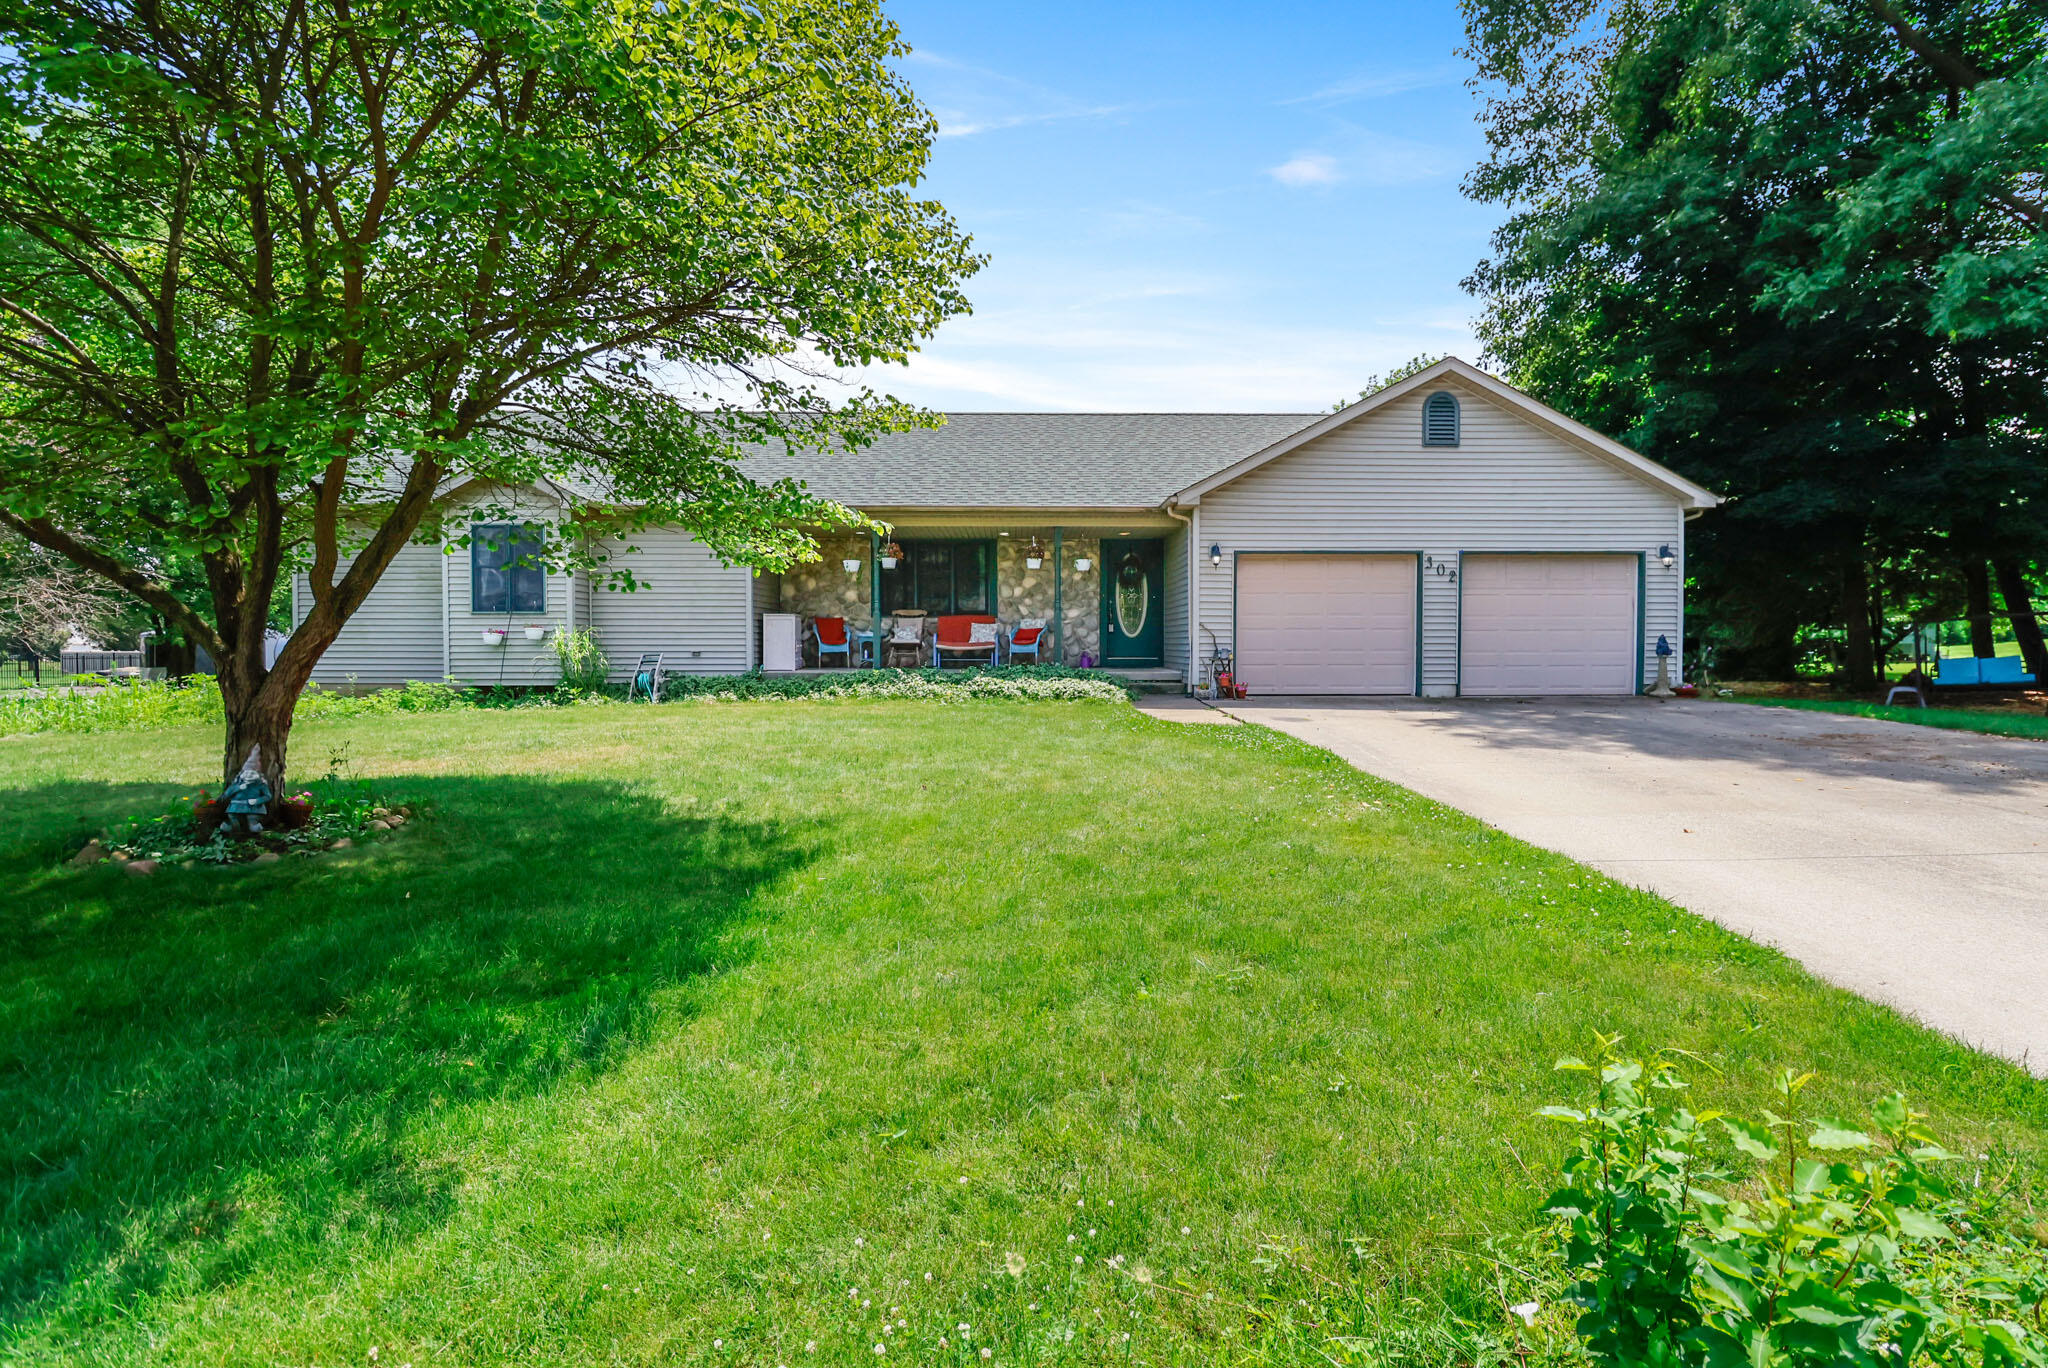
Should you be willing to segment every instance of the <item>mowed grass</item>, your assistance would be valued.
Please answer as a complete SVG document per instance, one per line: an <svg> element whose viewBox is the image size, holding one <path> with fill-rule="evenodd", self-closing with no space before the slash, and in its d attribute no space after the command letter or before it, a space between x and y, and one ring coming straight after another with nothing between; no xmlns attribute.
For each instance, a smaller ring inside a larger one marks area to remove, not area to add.
<svg viewBox="0 0 2048 1368"><path fill-rule="evenodd" d="M1534 1109L1566 1094L1550 1065L1603 1031L1698 1052L1699 1105L1759 1109L1779 1069L1817 1070L1815 1110L1849 1110L1902 1086L1956 1144L2033 1166L2048 1124L2043 1084L1807 978L1779 956L1260 728L1176 726L1117 704L697 704L402 716L301 726L294 763L312 775L345 746L357 771L431 814L379 848L237 871L60 869L86 830L215 778L212 729L0 740L0 1147L0 1359L19 1364L742 1364L917 1363L1341 1363L1338 1336L1395 1318L1504 1324L1486 1239L1531 1230L1561 1150Z"/></svg>
<svg viewBox="0 0 2048 1368"><path fill-rule="evenodd" d="M1944 729L2048 741L2048 715L1989 709L1898 706L1849 701L1774 698L1738 695L1737 701L1767 706L1844 714Z"/></svg>

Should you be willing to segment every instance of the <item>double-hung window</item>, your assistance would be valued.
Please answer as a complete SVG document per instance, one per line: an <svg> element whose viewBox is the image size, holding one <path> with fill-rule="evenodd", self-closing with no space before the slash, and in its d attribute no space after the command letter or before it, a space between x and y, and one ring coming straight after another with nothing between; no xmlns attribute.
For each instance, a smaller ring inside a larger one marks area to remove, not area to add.
<svg viewBox="0 0 2048 1368"><path fill-rule="evenodd" d="M543 561L545 546L543 529L530 524L475 524L471 529L471 570L472 612L483 613L536 614L546 611L546 571Z"/></svg>

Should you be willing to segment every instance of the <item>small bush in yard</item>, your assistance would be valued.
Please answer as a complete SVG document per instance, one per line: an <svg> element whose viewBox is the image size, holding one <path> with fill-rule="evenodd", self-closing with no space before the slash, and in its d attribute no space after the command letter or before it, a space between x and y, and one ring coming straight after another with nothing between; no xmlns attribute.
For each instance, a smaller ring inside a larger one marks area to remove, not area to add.
<svg viewBox="0 0 2048 1368"><path fill-rule="evenodd" d="M1595 1080L1591 1106L1543 1109L1575 1127L1579 1142L1565 1164L1566 1185L1546 1207L1563 1222L1562 1254L1574 1278L1579 1332L1593 1358L1608 1364L1767 1368L1777 1365L2048 1365L2043 1301L2048 1299L2048 1255L2019 1195L2006 1184L1949 1181L1961 1159L1945 1151L1900 1094L1877 1100L1868 1124L1797 1116L1807 1076L1784 1075L1778 1083L1786 1115L1766 1111L1761 1121L1689 1111L1674 1058L1632 1059L1606 1041L1597 1065L1567 1058L1558 1067Z"/></svg>
<svg viewBox="0 0 2048 1368"><path fill-rule="evenodd" d="M563 691L578 695L600 694L606 689L611 671L611 664L593 633L587 630L557 630L551 639L558 664L558 687Z"/></svg>

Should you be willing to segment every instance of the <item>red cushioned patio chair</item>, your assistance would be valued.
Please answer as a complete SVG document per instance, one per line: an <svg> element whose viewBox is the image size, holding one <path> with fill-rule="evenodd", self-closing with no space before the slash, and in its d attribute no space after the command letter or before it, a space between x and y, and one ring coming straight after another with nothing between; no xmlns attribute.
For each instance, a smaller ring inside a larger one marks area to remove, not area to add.
<svg viewBox="0 0 2048 1368"><path fill-rule="evenodd" d="M845 617L820 617L812 619L812 630L818 667L824 668L827 655L838 654L847 668L852 666L851 642Z"/></svg>
<svg viewBox="0 0 2048 1368"><path fill-rule="evenodd" d="M990 615L953 614L938 616L933 644L935 662L938 668L945 668L948 658L978 660L994 665L1000 647L997 618Z"/></svg>
<svg viewBox="0 0 2048 1368"><path fill-rule="evenodd" d="M1006 655L1007 662L1014 664L1019 656L1028 656L1034 664L1043 661L1043 649L1047 627L1044 618L1025 618L1020 620L1010 639Z"/></svg>

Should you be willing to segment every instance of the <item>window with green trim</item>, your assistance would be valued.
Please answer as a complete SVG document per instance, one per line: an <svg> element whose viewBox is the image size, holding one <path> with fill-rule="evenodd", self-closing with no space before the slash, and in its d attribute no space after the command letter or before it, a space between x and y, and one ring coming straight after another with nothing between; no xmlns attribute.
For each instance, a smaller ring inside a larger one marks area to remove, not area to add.
<svg viewBox="0 0 2048 1368"><path fill-rule="evenodd" d="M895 568L882 569L882 605L884 613L917 608L932 614L991 614L995 597L993 541L917 541L898 539L904 553Z"/></svg>

